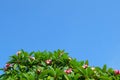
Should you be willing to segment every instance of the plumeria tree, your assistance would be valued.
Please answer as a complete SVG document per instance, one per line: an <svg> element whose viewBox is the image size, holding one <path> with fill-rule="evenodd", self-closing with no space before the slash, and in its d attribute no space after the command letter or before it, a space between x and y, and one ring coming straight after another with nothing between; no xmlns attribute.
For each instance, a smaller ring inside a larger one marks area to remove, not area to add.
<svg viewBox="0 0 120 80"><path fill-rule="evenodd" d="M39 52L33 52L29 53L24 51L25 50L19 50L15 55L11 56L10 55L10 59L3 68L0 69L3 71L4 71L4 73L0 75L0 80L120 80L120 71L118 70L114 70L111 68L107 68L107 67L105 64L102 68L98 67L95 67L89 66L88 60L84 61L77 61L74 57L74 59L67 55L69 54L63 51L65 50L59 50L52 52L45 51L43 52L37 51Z"/></svg>

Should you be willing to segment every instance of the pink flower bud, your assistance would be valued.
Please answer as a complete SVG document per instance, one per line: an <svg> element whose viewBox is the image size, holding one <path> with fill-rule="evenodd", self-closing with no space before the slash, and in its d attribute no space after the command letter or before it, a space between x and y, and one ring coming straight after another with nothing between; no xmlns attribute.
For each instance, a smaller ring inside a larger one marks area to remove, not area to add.
<svg viewBox="0 0 120 80"><path fill-rule="evenodd" d="M12 64L8 63L7 63L4 68L4 71L7 71L8 69L8 68L12 67Z"/></svg>
<svg viewBox="0 0 120 80"><path fill-rule="evenodd" d="M66 73L69 74L72 72L72 68L69 69L63 71Z"/></svg>
<svg viewBox="0 0 120 80"><path fill-rule="evenodd" d="M120 71L119 69L119 73L120 75Z"/></svg>
<svg viewBox="0 0 120 80"><path fill-rule="evenodd" d="M120 74L120 71L118 70L114 70L114 72L116 75Z"/></svg>
<svg viewBox="0 0 120 80"><path fill-rule="evenodd" d="M10 65L12 64L7 63L6 66L7 68L12 66Z"/></svg>
<svg viewBox="0 0 120 80"><path fill-rule="evenodd" d="M84 69L85 69L89 66L86 64L82 66Z"/></svg>
<svg viewBox="0 0 120 80"><path fill-rule="evenodd" d="M47 63L45 64L51 64L52 62L53 61L49 59L49 60L44 61Z"/></svg>

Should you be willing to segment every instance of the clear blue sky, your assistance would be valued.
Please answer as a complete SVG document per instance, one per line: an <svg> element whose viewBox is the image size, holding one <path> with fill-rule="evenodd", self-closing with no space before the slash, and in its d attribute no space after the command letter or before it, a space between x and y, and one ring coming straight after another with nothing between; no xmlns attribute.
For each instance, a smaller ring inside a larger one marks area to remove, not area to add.
<svg viewBox="0 0 120 80"><path fill-rule="evenodd" d="M1 0L0 3L0 67L3 67L5 63L10 58L8 57L14 54L18 51L18 50L23 49L28 52L41 50L40 51L46 50L51 51L53 51L59 49L65 49L65 51L69 53L69 55L80 60L84 60L88 59L90 63L90 65L97 66L102 66L103 64L107 64L109 68L110 67L111 67L115 69L120 69L120 15L120 0Z"/></svg>

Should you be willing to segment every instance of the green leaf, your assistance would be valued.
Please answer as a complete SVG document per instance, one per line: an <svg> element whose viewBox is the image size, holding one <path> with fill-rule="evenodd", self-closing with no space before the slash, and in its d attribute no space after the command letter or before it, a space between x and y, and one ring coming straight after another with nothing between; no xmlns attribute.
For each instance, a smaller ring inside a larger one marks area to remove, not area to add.
<svg viewBox="0 0 120 80"><path fill-rule="evenodd" d="M107 67L106 63L103 67L102 71L105 72L107 71Z"/></svg>
<svg viewBox="0 0 120 80"><path fill-rule="evenodd" d="M92 76L94 73L89 66L86 70L86 74L89 76Z"/></svg>
<svg viewBox="0 0 120 80"><path fill-rule="evenodd" d="M2 68L0 68L0 70L5 70Z"/></svg>
<svg viewBox="0 0 120 80"><path fill-rule="evenodd" d="M17 64L14 64L13 68L14 70L19 66Z"/></svg>
<svg viewBox="0 0 120 80"><path fill-rule="evenodd" d="M82 75L86 75L86 70L84 69L80 66L81 67L77 67L77 68Z"/></svg>
<svg viewBox="0 0 120 80"><path fill-rule="evenodd" d="M105 80L110 80L109 77L105 76L100 76L100 79Z"/></svg>
<svg viewBox="0 0 120 80"><path fill-rule="evenodd" d="M41 61L42 66L44 66L45 68L46 64L44 61L43 61Z"/></svg>
<svg viewBox="0 0 120 80"><path fill-rule="evenodd" d="M89 65L88 59L87 61L86 59L85 64Z"/></svg>
<svg viewBox="0 0 120 80"><path fill-rule="evenodd" d="M47 80L54 80L54 77L49 76L48 75Z"/></svg>
<svg viewBox="0 0 120 80"><path fill-rule="evenodd" d="M74 77L75 80L79 80L77 79L81 76L80 75L78 72Z"/></svg>
<svg viewBox="0 0 120 80"><path fill-rule="evenodd" d="M68 76L64 74L65 79L68 80L69 80Z"/></svg>
<svg viewBox="0 0 120 80"><path fill-rule="evenodd" d="M31 56L36 52L33 51L31 52L30 52L29 56Z"/></svg>

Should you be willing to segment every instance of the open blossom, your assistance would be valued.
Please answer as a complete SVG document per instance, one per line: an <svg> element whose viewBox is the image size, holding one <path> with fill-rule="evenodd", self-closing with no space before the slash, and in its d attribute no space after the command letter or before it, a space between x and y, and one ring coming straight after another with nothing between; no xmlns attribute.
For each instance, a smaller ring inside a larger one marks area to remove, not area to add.
<svg viewBox="0 0 120 80"><path fill-rule="evenodd" d="M65 73L70 74L72 72L72 68L68 68L70 69L64 70Z"/></svg>
<svg viewBox="0 0 120 80"><path fill-rule="evenodd" d="M53 60L49 59L45 61L47 65L48 64L51 64L53 62L51 61Z"/></svg>
<svg viewBox="0 0 120 80"><path fill-rule="evenodd" d="M114 70L114 72L116 75L120 74L120 70Z"/></svg>
<svg viewBox="0 0 120 80"><path fill-rule="evenodd" d="M6 66L7 68L12 66L10 65L12 64L7 63Z"/></svg>
<svg viewBox="0 0 120 80"><path fill-rule="evenodd" d="M82 66L84 69L85 69L89 66L86 64Z"/></svg>
<svg viewBox="0 0 120 80"><path fill-rule="evenodd" d="M7 71L8 69L8 68L12 67L12 64L8 63L7 63L4 68L4 71Z"/></svg>

